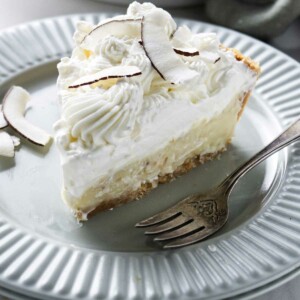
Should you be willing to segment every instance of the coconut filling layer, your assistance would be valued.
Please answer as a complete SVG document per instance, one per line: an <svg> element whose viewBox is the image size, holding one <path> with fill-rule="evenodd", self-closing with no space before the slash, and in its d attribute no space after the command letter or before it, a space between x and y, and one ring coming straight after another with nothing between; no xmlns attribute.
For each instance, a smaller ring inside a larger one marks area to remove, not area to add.
<svg viewBox="0 0 300 300"><path fill-rule="evenodd" d="M230 142L237 120L241 105L240 97L234 97L222 113L210 120L204 119L194 124L190 130L178 138L169 140L160 149L149 151L145 151L145 155L140 157L133 162L129 162L125 167L121 162L119 168L117 166L107 174L101 176L84 194L79 197L75 197L69 192L72 190L64 190L64 200L76 211L80 211L86 213L90 212L102 203L111 201L113 203L115 199L129 196L139 189L144 183L151 183L153 188L157 186L158 182L158 178L167 174L171 174L181 166L188 160L201 155L218 153L226 149L226 145ZM98 163L94 160L95 168Z"/></svg>

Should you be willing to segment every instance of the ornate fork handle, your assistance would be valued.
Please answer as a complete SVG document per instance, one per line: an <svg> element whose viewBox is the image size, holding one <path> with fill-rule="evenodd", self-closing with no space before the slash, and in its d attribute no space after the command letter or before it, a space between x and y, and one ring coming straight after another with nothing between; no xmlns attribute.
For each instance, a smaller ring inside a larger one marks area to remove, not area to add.
<svg viewBox="0 0 300 300"><path fill-rule="evenodd" d="M280 150L286 146L296 141L300 136L300 119L299 119L291 125L273 141L241 166L230 175L221 183L219 187L224 190L225 194L229 194L234 186L241 177L257 165L276 152Z"/></svg>
<svg viewBox="0 0 300 300"><path fill-rule="evenodd" d="M214 188L204 194L191 195L170 208L138 223L136 227L152 227L144 233L148 235L156 235L154 241L167 242L163 248L175 248L185 246L203 240L223 227L227 220L228 216L228 198L231 191L238 179L258 164L276 152L300 138L300 119L294 123L272 142L253 157L243 164L223 181L217 188Z"/></svg>

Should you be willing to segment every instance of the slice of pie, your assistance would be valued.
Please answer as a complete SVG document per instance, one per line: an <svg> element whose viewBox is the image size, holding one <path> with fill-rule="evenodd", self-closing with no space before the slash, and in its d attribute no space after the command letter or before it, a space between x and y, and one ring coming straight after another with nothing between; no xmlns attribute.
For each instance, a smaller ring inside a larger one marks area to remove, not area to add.
<svg viewBox="0 0 300 300"><path fill-rule="evenodd" d="M186 26L178 27L170 15L165 11L149 3L141 4L134 2L129 7L126 15L118 16L104 21L96 26L79 21L74 38L76 45L70 58L63 58L58 65L59 74L58 83L61 118L55 125L56 143L60 151L63 174L63 198L73 211L79 220L86 220L89 213L95 210L100 211L112 208L130 201L140 198L160 183L169 181L198 165L213 159L225 150L232 137L235 127L257 79L260 70L258 65L234 49L225 48L214 33L194 33Z"/></svg>

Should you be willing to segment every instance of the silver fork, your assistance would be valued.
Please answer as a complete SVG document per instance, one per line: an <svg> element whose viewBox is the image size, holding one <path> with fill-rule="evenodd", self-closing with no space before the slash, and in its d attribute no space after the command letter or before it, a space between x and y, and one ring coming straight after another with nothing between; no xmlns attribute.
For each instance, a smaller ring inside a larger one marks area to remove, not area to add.
<svg viewBox="0 0 300 300"><path fill-rule="evenodd" d="M300 119L291 125L272 142L237 169L215 188L212 189L205 194L200 194L189 196L172 207L140 222L136 224L136 227L152 227L145 232L146 235L155 235L154 241L159 242L164 242L163 248L176 248L192 244L200 241L214 233L224 226L228 218L228 198L233 188L239 179L250 170L273 154L297 140L300 136Z"/></svg>

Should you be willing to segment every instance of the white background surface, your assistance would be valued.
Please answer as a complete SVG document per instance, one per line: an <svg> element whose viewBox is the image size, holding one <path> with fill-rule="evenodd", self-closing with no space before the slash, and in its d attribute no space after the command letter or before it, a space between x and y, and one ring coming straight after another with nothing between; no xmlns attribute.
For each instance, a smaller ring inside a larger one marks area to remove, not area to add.
<svg viewBox="0 0 300 300"><path fill-rule="evenodd" d="M0 21L0 30L25 22L26 22L36 19L66 14L90 12L101 12L106 11L121 12L125 12L125 7L114 6L107 4L102 4L88 0L1 0ZM267 42L270 44L280 49L284 52L292 56L300 62L300 21L298 18L284 34L279 37ZM286 284L260 297L255 300L296 300L300 299L300 277L297 278ZM202 7L192 7L194 8L175 9L169 10L174 16L183 17L199 20L208 21L204 15ZM0 300L2 299L0 295Z"/></svg>

